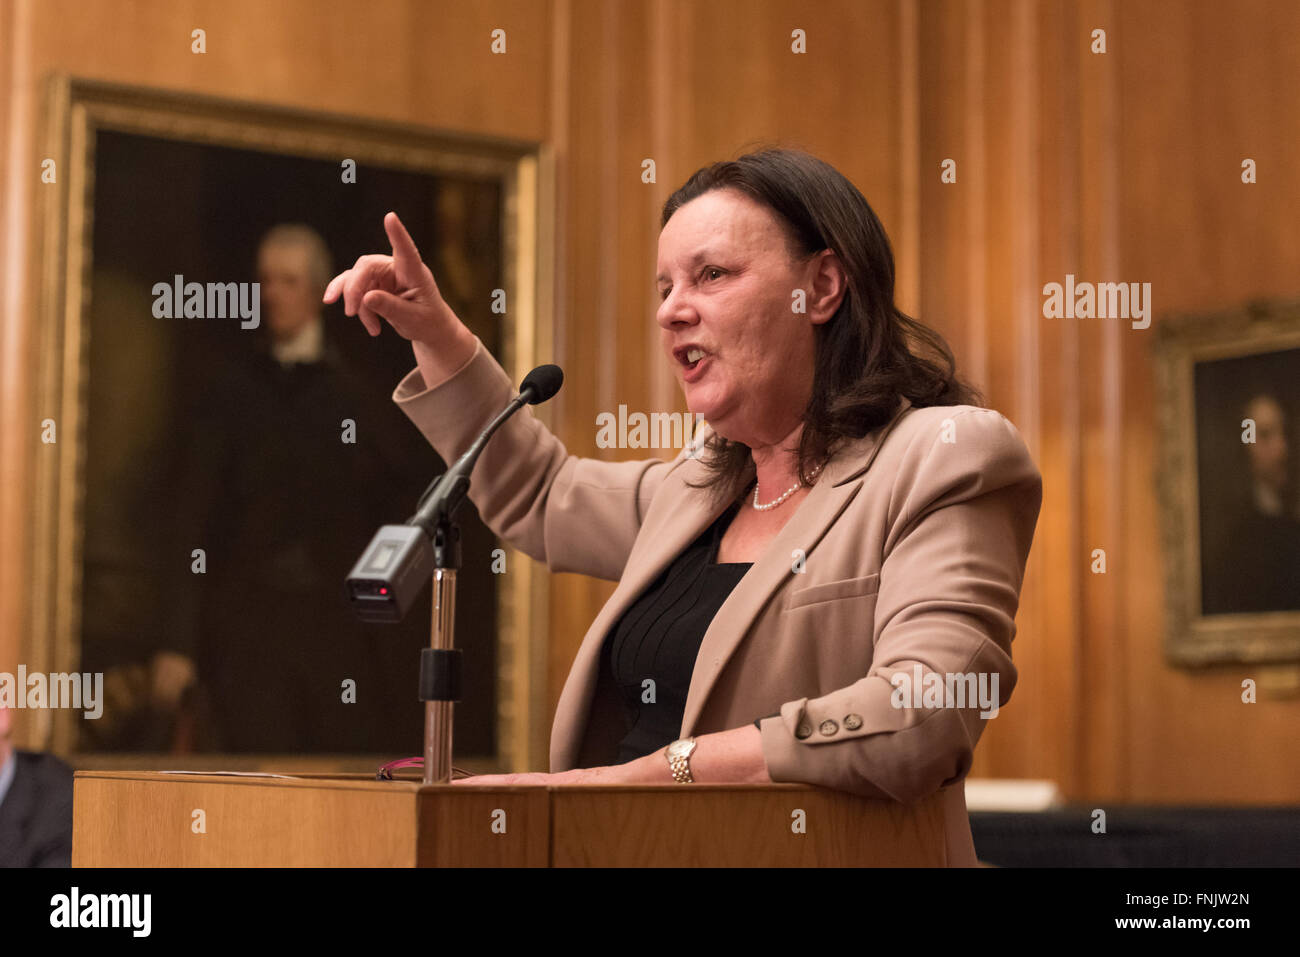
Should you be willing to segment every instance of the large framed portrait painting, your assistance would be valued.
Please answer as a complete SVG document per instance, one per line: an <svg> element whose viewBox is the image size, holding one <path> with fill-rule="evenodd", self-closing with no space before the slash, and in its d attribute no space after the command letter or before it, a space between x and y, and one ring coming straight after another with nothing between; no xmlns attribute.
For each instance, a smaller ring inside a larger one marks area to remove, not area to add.
<svg viewBox="0 0 1300 957"><path fill-rule="evenodd" d="M59 710L34 732L33 744L72 755L78 766L364 771L422 751L423 708L418 699L419 652L430 640L430 597L399 625L361 623L347 606L343 580L379 526L407 520L423 488L446 467L390 398L413 364L409 344L390 330L376 339L321 296L326 281L365 253L388 252L383 215L397 211L438 278L443 295L509 372L517 377L548 356L547 316L539 310L538 230L550 167L539 146L54 76L50 81L46 141L57 173L45 194L39 407L59 433L37 456L33 609L23 659L45 670L102 674L103 713L93 722ZM456 711L456 763L474 770L523 768L543 759L545 581L528 559L504 547L467 504L460 513L465 559L459 579L457 644L465 653L465 694ZM210 309L213 289L242 291Z"/></svg>

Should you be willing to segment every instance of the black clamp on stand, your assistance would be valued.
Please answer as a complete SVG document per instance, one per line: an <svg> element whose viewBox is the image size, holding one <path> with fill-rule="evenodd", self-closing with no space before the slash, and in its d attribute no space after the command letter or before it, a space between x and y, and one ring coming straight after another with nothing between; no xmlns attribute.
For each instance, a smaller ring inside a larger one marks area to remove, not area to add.
<svg viewBox="0 0 1300 957"><path fill-rule="evenodd" d="M437 701L461 702L462 652L458 649L441 649L432 647L421 650L419 700L426 702Z"/></svg>

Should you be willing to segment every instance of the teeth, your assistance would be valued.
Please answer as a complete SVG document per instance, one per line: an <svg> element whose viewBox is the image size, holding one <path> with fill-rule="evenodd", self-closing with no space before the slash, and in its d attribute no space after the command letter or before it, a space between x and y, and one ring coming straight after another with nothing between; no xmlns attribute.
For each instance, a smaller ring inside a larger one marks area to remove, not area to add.
<svg viewBox="0 0 1300 957"><path fill-rule="evenodd" d="M696 362L704 356L703 350L697 348L693 348L688 351L686 355L687 360L690 364Z"/></svg>

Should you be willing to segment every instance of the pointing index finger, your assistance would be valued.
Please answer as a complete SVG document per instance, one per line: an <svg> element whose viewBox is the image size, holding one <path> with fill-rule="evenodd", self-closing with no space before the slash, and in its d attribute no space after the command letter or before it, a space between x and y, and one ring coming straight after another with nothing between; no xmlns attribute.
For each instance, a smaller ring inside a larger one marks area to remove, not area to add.
<svg viewBox="0 0 1300 957"><path fill-rule="evenodd" d="M391 211L384 217L384 226L393 250L393 260L398 279L404 285L414 285L419 279L422 260L416 246L396 213Z"/></svg>

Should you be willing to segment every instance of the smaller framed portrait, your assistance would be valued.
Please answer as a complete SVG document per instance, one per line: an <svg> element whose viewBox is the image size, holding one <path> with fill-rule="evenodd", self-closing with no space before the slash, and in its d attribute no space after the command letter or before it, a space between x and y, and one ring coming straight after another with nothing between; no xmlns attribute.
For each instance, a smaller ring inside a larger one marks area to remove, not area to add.
<svg viewBox="0 0 1300 957"><path fill-rule="evenodd" d="M1157 327L1156 353L1161 421L1161 470L1159 480L1165 551L1167 594L1167 655L1176 664L1194 666L1234 662L1300 662L1300 303L1256 304L1229 312L1171 317Z"/></svg>

